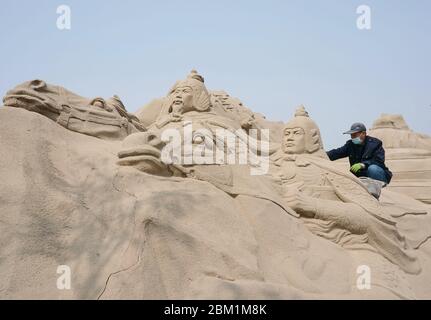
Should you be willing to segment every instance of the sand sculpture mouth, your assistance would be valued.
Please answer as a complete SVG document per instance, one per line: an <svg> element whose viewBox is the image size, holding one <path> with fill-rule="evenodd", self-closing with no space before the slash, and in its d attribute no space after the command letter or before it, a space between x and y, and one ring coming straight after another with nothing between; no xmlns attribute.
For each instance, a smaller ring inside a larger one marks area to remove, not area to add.
<svg viewBox="0 0 431 320"><path fill-rule="evenodd" d="M53 112L59 113L60 109L50 103L45 99L31 92L21 91L12 92L6 96L3 100L4 106L11 107L23 108L31 111L40 108L46 108Z"/></svg>
<svg viewBox="0 0 431 320"><path fill-rule="evenodd" d="M159 135L153 132L145 132L141 133L138 133L131 135L124 140L122 149L118 153L117 165L124 167L132 167L138 170L149 174L161 176L171 176L174 174L170 168L170 165L166 164L162 161L162 150L165 145L165 143L161 141Z"/></svg>
<svg viewBox="0 0 431 320"><path fill-rule="evenodd" d="M3 100L5 106L23 108L32 111L36 111L46 109L52 112L60 113L61 108L58 102L51 98L48 94L53 94L60 98L59 91L58 93L55 86L48 86L47 83L41 80L33 80L22 84L8 92L7 93Z"/></svg>
<svg viewBox="0 0 431 320"><path fill-rule="evenodd" d="M166 175L167 167L168 166L161 161L161 152L156 148L149 145L144 145L144 146L123 150L118 153L118 160L117 164L121 166L130 166L134 167L139 170L151 174L157 174L164 173L161 175Z"/></svg>
<svg viewBox="0 0 431 320"><path fill-rule="evenodd" d="M121 165L134 165L140 162L145 162L158 163L161 167L163 164L160 159L161 153L158 149L148 145L142 147L126 150L120 151L118 154L119 159L118 164Z"/></svg>

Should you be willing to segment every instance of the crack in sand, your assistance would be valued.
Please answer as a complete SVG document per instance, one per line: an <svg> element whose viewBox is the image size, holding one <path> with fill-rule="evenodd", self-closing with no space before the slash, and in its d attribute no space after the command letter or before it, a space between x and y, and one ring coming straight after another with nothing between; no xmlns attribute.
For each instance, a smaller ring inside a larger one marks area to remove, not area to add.
<svg viewBox="0 0 431 320"><path fill-rule="evenodd" d="M136 195L133 194L125 190L122 190L117 187L115 183L116 179L117 179L119 174L119 170L117 169L112 181L112 185L113 189L117 191L117 192L124 193L131 197L135 199L134 204L133 211L134 215L133 222L133 230L136 230L136 211L138 199L137 199ZM97 298L97 300L100 300L106 291L107 288L111 278L114 276L127 271L135 267L140 263L141 259L141 255L139 253L138 256L137 261L130 266L127 267L117 271L110 273L105 282L104 288ZM122 255L123 257L128 250L129 250L131 243L133 240L133 235ZM133 234L135 233L134 231Z"/></svg>

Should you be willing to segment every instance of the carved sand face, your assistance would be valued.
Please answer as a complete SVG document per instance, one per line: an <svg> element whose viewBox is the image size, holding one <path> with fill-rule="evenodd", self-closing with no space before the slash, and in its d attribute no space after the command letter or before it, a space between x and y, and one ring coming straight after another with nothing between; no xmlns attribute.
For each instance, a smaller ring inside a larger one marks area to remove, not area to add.
<svg viewBox="0 0 431 320"><path fill-rule="evenodd" d="M233 111L239 111L239 109L245 108L242 102L237 98L231 97L230 95L223 91L213 91L213 96L223 105L226 110Z"/></svg>
<svg viewBox="0 0 431 320"><path fill-rule="evenodd" d="M228 101L230 97L226 92L220 91L215 91L217 92L213 92L214 97L219 100L222 105L228 109L231 109L232 107L232 105Z"/></svg>
<svg viewBox="0 0 431 320"><path fill-rule="evenodd" d="M296 128L285 128L284 133L282 145L283 151L288 154L301 154L305 153L306 149L305 133L304 129L299 127L294 127Z"/></svg>
<svg viewBox="0 0 431 320"><path fill-rule="evenodd" d="M170 95L172 102L170 110L170 112L176 113L180 113L184 112L193 108L193 90L191 87L187 86L180 86L175 89Z"/></svg>

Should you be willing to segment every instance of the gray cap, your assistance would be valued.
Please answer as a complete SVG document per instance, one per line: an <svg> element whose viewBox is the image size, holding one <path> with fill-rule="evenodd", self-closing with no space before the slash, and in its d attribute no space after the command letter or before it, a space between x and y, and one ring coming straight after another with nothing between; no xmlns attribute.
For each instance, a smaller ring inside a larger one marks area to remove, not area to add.
<svg viewBox="0 0 431 320"><path fill-rule="evenodd" d="M362 132L367 130L365 125L362 123L354 123L349 131L342 133L345 134L351 134L359 132Z"/></svg>

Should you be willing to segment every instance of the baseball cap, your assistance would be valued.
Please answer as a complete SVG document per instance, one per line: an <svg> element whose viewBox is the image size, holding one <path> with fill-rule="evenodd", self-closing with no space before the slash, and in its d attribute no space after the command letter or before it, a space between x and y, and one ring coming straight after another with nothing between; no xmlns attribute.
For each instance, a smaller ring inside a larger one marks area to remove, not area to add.
<svg viewBox="0 0 431 320"><path fill-rule="evenodd" d="M354 123L349 131L342 133L345 134L351 134L359 132L362 132L367 130L365 125L362 123Z"/></svg>

